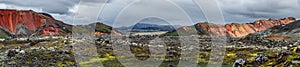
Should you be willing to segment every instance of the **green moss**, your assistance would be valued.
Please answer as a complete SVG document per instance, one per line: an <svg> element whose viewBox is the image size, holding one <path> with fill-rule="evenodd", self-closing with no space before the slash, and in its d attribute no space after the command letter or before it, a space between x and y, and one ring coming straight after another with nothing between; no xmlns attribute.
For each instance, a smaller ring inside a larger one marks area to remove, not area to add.
<svg viewBox="0 0 300 67"><path fill-rule="evenodd" d="M66 65L61 62L59 62L57 63L58 67L64 67Z"/></svg>
<svg viewBox="0 0 300 67"><path fill-rule="evenodd" d="M64 34L68 33L68 32L64 30L60 30L61 35L62 34Z"/></svg>
<svg viewBox="0 0 300 67"><path fill-rule="evenodd" d="M160 35L160 37L169 36L179 36L178 32L175 30L173 31L171 31L164 34Z"/></svg>
<svg viewBox="0 0 300 67"><path fill-rule="evenodd" d="M183 29L184 28L179 28L179 29L168 32L164 34L160 35L160 37L167 36L180 36L178 35L183 36L187 36L192 35L199 34L197 30L192 28L187 30Z"/></svg>
<svg viewBox="0 0 300 67"><path fill-rule="evenodd" d="M9 38L9 36L5 34L0 34L0 38L7 39L5 38Z"/></svg>
<svg viewBox="0 0 300 67"><path fill-rule="evenodd" d="M108 54L107 53L105 58L93 58L87 61L79 62L80 66L86 66L92 63L95 63L101 61L101 62L105 62L111 60L115 60L117 58L115 56L111 56Z"/></svg>
<svg viewBox="0 0 300 67"><path fill-rule="evenodd" d="M66 65L74 65L75 63L71 61L66 61Z"/></svg>
<svg viewBox="0 0 300 67"><path fill-rule="evenodd" d="M110 33L111 33L112 29L111 31L112 28L102 23L96 23L96 26L95 31L97 32Z"/></svg>
<svg viewBox="0 0 300 67"><path fill-rule="evenodd" d="M293 59L298 57L299 55L300 57L300 54L296 52L292 51L288 57L286 61L289 62L291 62Z"/></svg>
<svg viewBox="0 0 300 67"><path fill-rule="evenodd" d="M4 46L4 44L0 44L0 51Z"/></svg>

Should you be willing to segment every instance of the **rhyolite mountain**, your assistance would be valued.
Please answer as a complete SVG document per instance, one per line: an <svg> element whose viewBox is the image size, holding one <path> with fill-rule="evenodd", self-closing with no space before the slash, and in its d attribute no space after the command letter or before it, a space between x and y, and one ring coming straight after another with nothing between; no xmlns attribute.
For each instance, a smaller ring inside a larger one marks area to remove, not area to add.
<svg viewBox="0 0 300 67"><path fill-rule="evenodd" d="M217 36L222 36L239 37L243 37L257 32L261 32L270 28L275 27L273 26L285 25L290 23L296 21L296 18L292 17L287 17L289 18L270 19L266 20L259 20L255 21L252 23L242 23L244 24L233 23L224 25L209 23L208 22L198 23L192 26L185 26L173 31L171 31L165 34L162 34L162 36L172 36L177 35L178 31L180 31L179 33L187 33L184 35L188 35L193 32L197 34L195 35L206 36L212 35ZM195 30L192 29L194 28Z"/></svg>
<svg viewBox="0 0 300 67"><path fill-rule="evenodd" d="M0 33L1 37L6 36L10 37L23 36L40 36L59 35L66 35L71 34L72 25L67 24L61 21L57 20L50 15L46 13L41 13L35 12L31 10L23 10L5 9L0 9Z"/></svg>
<svg viewBox="0 0 300 67"><path fill-rule="evenodd" d="M145 32L160 31L170 31L175 30L181 26L177 25L173 25L175 26L169 25L161 25L155 24L141 23L137 23L137 24L127 27L121 27L116 29L124 31L139 32Z"/></svg>
<svg viewBox="0 0 300 67"><path fill-rule="evenodd" d="M250 37L258 37L266 39L275 40L285 40L289 41L298 40L300 39L300 21L298 20L289 24L276 26L273 27L268 29L261 32L255 33L248 36Z"/></svg>

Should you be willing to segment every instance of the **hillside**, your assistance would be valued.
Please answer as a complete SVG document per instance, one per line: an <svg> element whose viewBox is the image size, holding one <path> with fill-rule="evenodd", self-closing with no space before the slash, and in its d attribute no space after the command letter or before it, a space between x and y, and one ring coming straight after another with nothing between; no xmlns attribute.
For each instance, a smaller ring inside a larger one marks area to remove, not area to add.
<svg viewBox="0 0 300 67"><path fill-rule="evenodd" d="M286 25L282 25L273 27L261 32L256 33L249 36L258 36L262 38L273 40L299 40L300 34L300 21L298 21L300 20L296 21Z"/></svg>
<svg viewBox="0 0 300 67"><path fill-rule="evenodd" d="M70 34L72 26L61 21L54 19L51 15L44 13L38 13L31 10L21 10L5 9L1 9L0 12L0 28L2 32L2 33L6 33L0 35L12 36L10 37L23 36L31 36L33 35L40 36L59 35Z"/></svg>
<svg viewBox="0 0 300 67"><path fill-rule="evenodd" d="M120 35L122 34L118 31L114 29L110 26L107 25L100 22L94 22L96 23L92 23L87 25L78 25L74 26L73 31L74 33L79 34L91 34L100 35L107 34L111 34L111 33Z"/></svg>
<svg viewBox="0 0 300 67"><path fill-rule="evenodd" d="M96 25L95 32L96 35L107 34L112 34L110 33L121 35L122 33L118 31L117 30L112 28L112 27L99 22L96 22L95 25ZM93 25L93 24L92 23L92 25Z"/></svg>
<svg viewBox="0 0 300 67"><path fill-rule="evenodd" d="M185 26L178 29L176 30L183 30L182 32L189 32L192 30L184 30L184 28L187 27L196 28L197 31L196 31L198 35L203 36L211 35L218 36L222 36L239 37L243 37L253 33L260 32L273 27L276 26L289 24L290 23L295 21L297 20L293 17L289 17L287 18L280 18L276 20L274 19L262 20L258 20L251 23L242 23L244 24L233 23L224 25L216 24L211 23L207 22L198 23L192 26ZM179 35L175 33L178 31L171 31L167 33L162 35L163 36L174 36Z"/></svg>

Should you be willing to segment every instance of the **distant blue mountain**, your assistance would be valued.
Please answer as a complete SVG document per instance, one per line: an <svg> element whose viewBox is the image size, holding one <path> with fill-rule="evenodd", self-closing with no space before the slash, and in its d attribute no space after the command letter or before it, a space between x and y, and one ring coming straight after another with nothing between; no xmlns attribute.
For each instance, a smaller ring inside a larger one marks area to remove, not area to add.
<svg viewBox="0 0 300 67"><path fill-rule="evenodd" d="M139 32L143 32L158 31L171 31L175 30L181 26L177 25L173 25L175 26L169 25L162 25L152 24L142 23L138 23L132 26L127 27L123 27L117 28L118 30L127 31Z"/></svg>

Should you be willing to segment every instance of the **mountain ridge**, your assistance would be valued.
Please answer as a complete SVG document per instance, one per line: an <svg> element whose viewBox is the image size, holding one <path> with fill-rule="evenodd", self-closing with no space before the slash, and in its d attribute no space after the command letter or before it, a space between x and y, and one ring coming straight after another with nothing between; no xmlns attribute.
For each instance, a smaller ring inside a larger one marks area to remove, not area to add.
<svg viewBox="0 0 300 67"><path fill-rule="evenodd" d="M120 30L131 31L137 32L141 32L156 31L171 31L176 29L180 26L178 25L173 25L175 26L171 25L160 25L156 24L142 23L138 23L136 24L131 26L125 27L120 27L116 29Z"/></svg>
<svg viewBox="0 0 300 67"><path fill-rule="evenodd" d="M14 36L12 37L19 36L34 36L32 35L38 36L42 35L43 36L48 36L66 34L71 34L70 30L71 32L72 25L67 24L59 20L57 20L50 15L51 14L41 13L35 12L31 10L24 10L6 9L0 9L0 29L10 36ZM62 31L66 32L67 33L62 33Z"/></svg>
<svg viewBox="0 0 300 67"><path fill-rule="evenodd" d="M258 37L267 39L272 40L299 40L300 34L300 20L298 20L289 24L276 26L268 29L261 32L255 33L248 36L258 36Z"/></svg>
<svg viewBox="0 0 300 67"><path fill-rule="evenodd" d="M288 17L286 18L272 19L272 18L265 20L257 20L251 23L244 23L240 24L236 23L232 23L223 25L210 23L208 22L204 22L198 23L192 26L184 26L187 27L195 27L196 31L193 32L196 32L196 35L205 36L213 35L214 36L221 36L238 37L243 37L253 33L260 32L272 27L280 25L285 25L290 23L296 21L296 18L292 17ZM162 35L163 36L167 36L165 35L171 36L173 36L168 34L175 34L173 33L177 31L172 31ZM176 30L180 30L182 32L191 32L188 30L181 29L185 27L182 27Z"/></svg>

